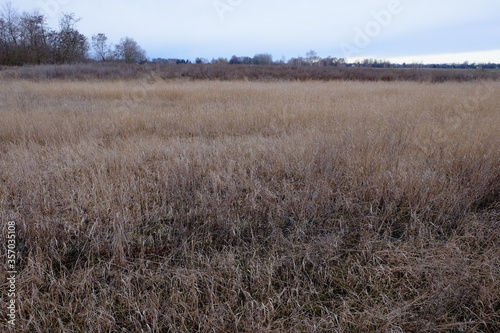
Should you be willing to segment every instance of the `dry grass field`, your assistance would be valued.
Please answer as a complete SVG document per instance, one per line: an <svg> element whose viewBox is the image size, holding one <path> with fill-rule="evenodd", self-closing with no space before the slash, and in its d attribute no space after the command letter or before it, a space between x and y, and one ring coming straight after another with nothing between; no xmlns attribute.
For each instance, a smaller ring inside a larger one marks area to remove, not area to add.
<svg viewBox="0 0 500 333"><path fill-rule="evenodd" d="M129 80L38 80L9 79L0 82L0 239L2 258L6 258L6 222L16 221L18 261L17 290L17 332L496 332L500 331L500 81L431 83L427 82L272 82L163 80L152 78ZM1 270L2 304L6 304L6 275ZM1 332L9 327L2 317Z"/></svg>

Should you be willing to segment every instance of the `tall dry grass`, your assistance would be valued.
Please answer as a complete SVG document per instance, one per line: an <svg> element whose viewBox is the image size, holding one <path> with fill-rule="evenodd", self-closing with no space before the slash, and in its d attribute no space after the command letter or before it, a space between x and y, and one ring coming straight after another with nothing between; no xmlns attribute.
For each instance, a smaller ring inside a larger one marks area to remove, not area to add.
<svg viewBox="0 0 500 333"><path fill-rule="evenodd" d="M217 80L236 81L240 80L259 81L304 81L317 80L321 81L342 80L367 81L387 81L444 82L468 82L484 80L500 80L500 71L493 69L454 69L432 68L371 68L344 66L300 66L278 65L239 65L217 64L145 64L141 65L116 62L106 62L102 63L93 63L58 65L28 65L20 67L0 67L0 80L22 79L40 81L55 79L80 81L85 80L135 80L147 78L154 74L164 79Z"/></svg>
<svg viewBox="0 0 500 333"><path fill-rule="evenodd" d="M0 84L0 206L2 225L13 219L17 223L19 260L18 291L18 331L29 332L198 332L497 332L500 328L499 236L500 152L500 82L452 83L264 82L169 81L151 80L70 82L9 80ZM6 231L0 235L0 244L6 244Z"/></svg>

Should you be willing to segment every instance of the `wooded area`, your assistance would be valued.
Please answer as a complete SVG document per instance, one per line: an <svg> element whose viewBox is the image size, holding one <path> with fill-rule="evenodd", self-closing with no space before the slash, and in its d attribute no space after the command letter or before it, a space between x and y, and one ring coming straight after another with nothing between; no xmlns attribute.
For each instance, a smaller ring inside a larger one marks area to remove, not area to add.
<svg viewBox="0 0 500 333"><path fill-rule="evenodd" d="M47 17L37 11L20 13L8 2L0 14L0 65L7 66L15 66L49 64L69 64L91 62L110 62L170 64L181 64L192 63L189 59L166 58L147 59L146 52L133 38L127 37L122 38L118 44L111 43L105 33L97 33L89 38L78 31L76 26L80 19L73 13L64 13L60 20L58 29L53 29L48 26ZM367 59L361 61L349 62L341 57L320 57L314 50L310 50L305 57L300 56L295 58L274 60L271 54L266 52L258 53L252 57L234 55L229 58L220 57L209 60L199 56L193 61L198 64L259 65L257 66L278 65L304 67L357 67L380 68L452 68L475 69L500 69L500 64L491 63L479 64L466 62L459 64L395 64L385 60Z"/></svg>

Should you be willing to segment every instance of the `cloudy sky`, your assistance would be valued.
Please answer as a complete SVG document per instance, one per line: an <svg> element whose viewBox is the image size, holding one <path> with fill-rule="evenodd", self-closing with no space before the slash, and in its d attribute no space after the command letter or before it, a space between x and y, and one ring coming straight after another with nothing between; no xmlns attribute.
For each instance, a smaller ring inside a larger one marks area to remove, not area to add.
<svg viewBox="0 0 500 333"><path fill-rule="evenodd" d="M76 28L88 37L101 32L105 33L113 44L125 36L133 37L146 51L149 58L181 58L194 60L197 56L209 59L220 56L229 58L233 55L252 56L258 53L271 53L275 59L303 56L310 50L315 50L319 56L343 57L350 59L371 58L411 62L500 62L500 0L362 0L348 1L329 0L94 0L12 0L12 5L22 11L38 10L49 18L49 25L55 29L62 13L73 13L82 18Z"/></svg>

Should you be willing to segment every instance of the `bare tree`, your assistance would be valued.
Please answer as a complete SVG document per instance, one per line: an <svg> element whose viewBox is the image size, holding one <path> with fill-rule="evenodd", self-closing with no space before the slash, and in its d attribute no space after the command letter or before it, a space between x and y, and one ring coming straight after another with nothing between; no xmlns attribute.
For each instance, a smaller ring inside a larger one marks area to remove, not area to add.
<svg viewBox="0 0 500 333"><path fill-rule="evenodd" d="M312 65L318 61L319 60L319 56L318 58L316 51L312 50L309 50L311 51L307 52L306 57L310 65Z"/></svg>
<svg viewBox="0 0 500 333"><path fill-rule="evenodd" d="M3 33L10 43L17 45L19 37L20 31L20 16L16 9L13 8L11 1L2 6L3 11L1 17L3 19L5 31L1 32Z"/></svg>
<svg viewBox="0 0 500 333"><path fill-rule="evenodd" d="M253 57L252 62L252 64L259 65L271 65L273 62L273 58L271 54L263 53L259 54L257 54Z"/></svg>
<svg viewBox="0 0 500 333"><path fill-rule="evenodd" d="M111 48L107 43L108 38L104 33L100 33L92 36L91 40L91 44L96 56L99 60L104 61L108 60L112 57L112 53Z"/></svg>
<svg viewBox="0 0 500 333"><path fill-rule="evenodd" d="M23 58L23 62L38 64L47 63L50 59L50 48L48 44L48 30L45 18L42 14L36 13L30 14L23 14L20 21L20 42Z"/></svg>
<svg viewBox="0 0 500 333"><path fill-rule="evenodd" d="M2 64L14 65L22 63L20 56L19 42L20 40L20 16L16 9L13 8L11 3L9 2L2 6L2 12L0 15L0 38L1 56Z"/></svg>
<svg viewBox="0 0 500 333"><path fill-rule="evenodd" d="M135 40L129 37L126 37L121 39L120 43L115 46L115 54L116 58L124 61L127 63L141 63L147 60L146 56L146 52L141 48Z"/></svg>
<svg viewBox="0 0 500 333"><path fill-rule="evenodd" d="M76 30L75 25L81 20L75 17L74 13L65 13L60 20L60 30L57 35L55 48L57 52L57 61L64 63L72 63L86 60L88 57L88 43L87 38Z"/></svg>

